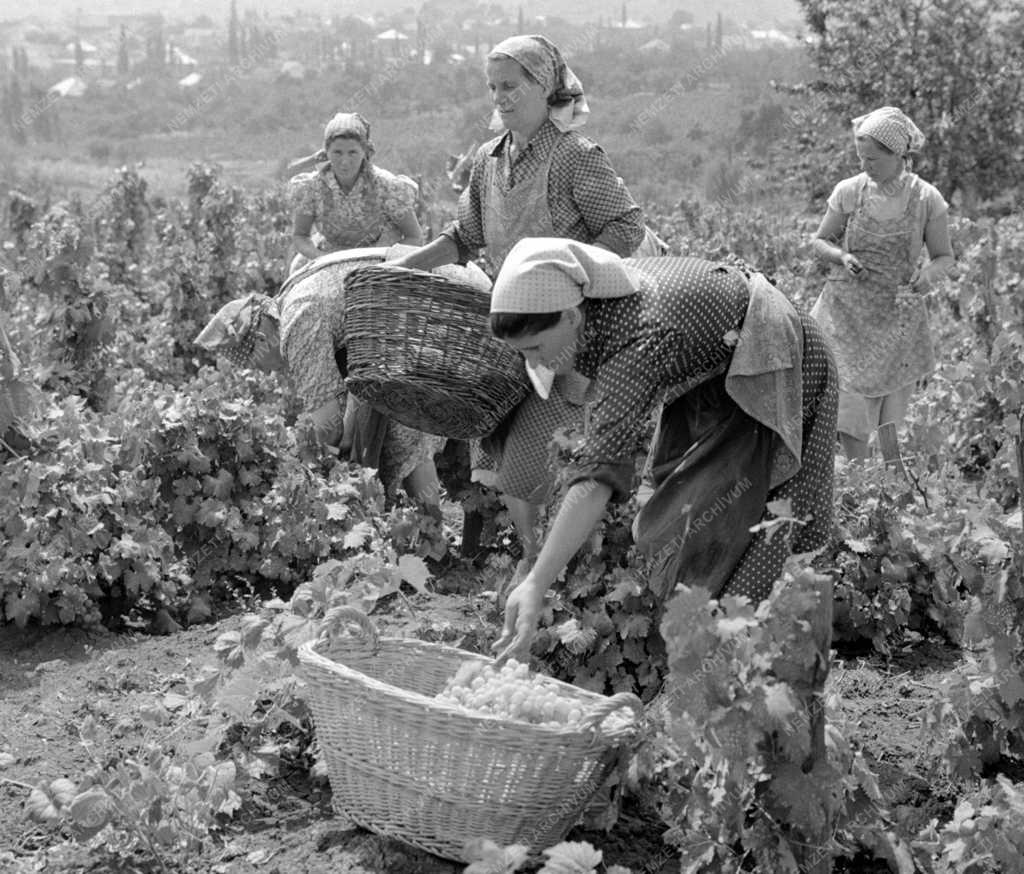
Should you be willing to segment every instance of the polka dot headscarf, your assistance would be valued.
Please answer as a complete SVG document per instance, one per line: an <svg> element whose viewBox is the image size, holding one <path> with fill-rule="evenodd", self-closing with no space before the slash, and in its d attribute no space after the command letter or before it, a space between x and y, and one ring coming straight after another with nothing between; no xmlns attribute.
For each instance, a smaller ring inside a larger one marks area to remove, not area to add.
<svg viewBox="0 0 1024 874"><path fill-rule="evenodd" d="M491 298L491 312L535 314L564 311L578 305L587 297L598 298L622 297L640 290L644 281L641 275L615 254L602 248L563 238L523 238L510 250L495 281Z"/></svg>

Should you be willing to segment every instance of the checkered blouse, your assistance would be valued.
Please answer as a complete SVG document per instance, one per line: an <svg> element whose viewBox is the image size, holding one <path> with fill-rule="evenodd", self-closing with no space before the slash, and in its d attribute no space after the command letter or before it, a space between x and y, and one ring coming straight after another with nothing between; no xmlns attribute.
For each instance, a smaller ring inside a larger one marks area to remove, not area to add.
<svg viewBox="0 0 1024 874"><path fill-rule="evenodd" d="M624 257L630 255L640 244L644 236L643 214L600 146L573 130L562 135L548 120L514 161L510 161L511 132L506 133L480 147L474 157L469 183L460 199L457 219L441 232L453 240L459 248L459 262L464 263L476 256L479 249L486 248L484 236L485 192L485 165L488 160L497 160L503 189L507 190L536 176L554 149L549 175L547 200L555 235L606 247Z"/></svg>

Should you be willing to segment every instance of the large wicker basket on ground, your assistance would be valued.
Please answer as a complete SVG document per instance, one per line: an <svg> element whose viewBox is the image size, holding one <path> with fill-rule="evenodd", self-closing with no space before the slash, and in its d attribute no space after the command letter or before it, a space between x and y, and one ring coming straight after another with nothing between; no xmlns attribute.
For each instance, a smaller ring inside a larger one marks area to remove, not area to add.
<svg viewBox="0 0 1024 874"><path fill-rule="evenodd" d="M561 840L614 767L620 751L635 735L636 719L608 720L609 715L626 708L641 714L641 701L627 692L607 698L549 678L543 680L588 713L583 725L556 729L472 713L433 699L463 662L493 660L444 645L409 639L380 638L366 616L351 608L337 608L329 614L324 635L299 647L299 658L320 746L325 756L335 809L361 826L447 858L465 861L464 850L468 841L485 837L502 845L524 843L536 852ZM354 620L363 632L352 637L341 630Z"/></svg>
<svg viewBox="0 0 1024 874"><path fill-rule="evenodd" d="M401 423L425 432L464 439L489 435L530 391L521 356L488 332L489 296L485 291L443 275L382 264L357 268L345 279L346 337L348 353L347 385L354 394Z"/></svg>

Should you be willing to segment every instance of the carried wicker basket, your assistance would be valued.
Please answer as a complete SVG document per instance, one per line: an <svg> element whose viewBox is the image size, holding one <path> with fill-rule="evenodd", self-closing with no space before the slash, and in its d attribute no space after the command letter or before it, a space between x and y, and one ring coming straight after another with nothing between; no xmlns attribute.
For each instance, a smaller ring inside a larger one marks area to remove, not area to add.
<svg viewBox="0 0 1024 874"><path fill-rule="evenodd" d="M462 664L469 661L492 663L490 658L443 645L408 639L380 638L370 620L356 609L341 607L329 612L321 638L302 644L298 654L320 745L326 760L335 809L359 825L446 858L464 861L467 842L483 837L504 845L520 843L536 851L559 842L613 769L620 752L636 733L636 718L606 722L610 715L625 708L642 715L642 702L629 692L606 697L546 677L542 680L588 713L582 724L556 729L472 712L433 699ZM340 633L348 622L356 622L362 633L358 637Z"/></svg>
<svg viewBox="0 0 1024 874"><path fill-rule="evenodd" d="M348 351L348 388L358 397L403 424L428 433L462 439L489 435L531 391L521 356L490 334L488 327L489 295L480 289L439 274L384 264L357 268L345 280L346 339Z"/></svg>

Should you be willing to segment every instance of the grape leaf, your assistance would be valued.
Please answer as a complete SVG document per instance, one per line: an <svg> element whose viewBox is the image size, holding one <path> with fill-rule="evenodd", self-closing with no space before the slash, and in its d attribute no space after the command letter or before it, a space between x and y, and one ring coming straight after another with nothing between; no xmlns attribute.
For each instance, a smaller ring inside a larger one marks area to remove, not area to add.
<svg viewBox="0 0 1024 874"><path fill-rule="evenodd" d="M502 847L490 840L478 838L467 843L463 855L471 863L464 869L463 874L513 874L528 860L529 846L517 844Z"/></svg>
<svg viewBox="0 0 1024 874"><path fill-rule="evenodd" d="M65 778L58 778L48 785L40 784L31 792L26 804L26 809L30 817L38 821L47 822L58 822L62 819L64 810L71 802L77 793L77 788L73 782Z"/></svg>
<svg viewBox="0 0 1024 874"><path fill-rule="evenodd" d="M597 639L597 632L592 628L583 628L576 618L572 618L555 627L554 630L562 643L572 652L578 654L588 651Z"/></svg>
<svg viewBox="0 0 1024 874"><path fill-rule="evenodd" d="M821 834L828 824L830 812L835 809L841 782L839 775L828 765L818 762L810 773L804 773L800 765L793 763L784 763L779 766L769 788L770 796L788 810L787 821L807 835Z"/></svg>
<svg viewBox="0 0 1024 874"><path fill-rule="evenodd" d="M777 724L785 724L792 713L796 712L797 706L792 693L788 687L782 684L775 683L764 687L764 693L765 703L769 714Z"/></svg>
<svg viewBox="0 0 1024 874"><path fill-rule="evenodd" d="M1017 674L1008 674L999 687L999 691L1000 695L1008 707L1015 708L1020 701L1024 698L1024 678Z"/></svg>
<svg viewBox="0 0 1024 874"><path fill-rule="evenodd" d="M366 521L362 521L353 526L346 534L343 540L343 547L346 549L360 549L365 543L373 534L373 528L372 524Z"/></svg>
<svg viewBox="0 0 1024 874"><path fill-rule="evenodd" d="M112 809L107 793L102 788L94 787L75 796L70 803L68 810L69 815L76 825L86 829L100 829L110 821Z"/></svg>
<svg viewBox="0 0 1024 874"><path fill-rule="evenodd" d="M349 515L349 507L344 503L340 502L326 503L327 517L328 520L343 520Z"/></svg>
<svg viewBox="0 0 1024 874"><path fill-rule="evenodd" d="M401 556L398 561L398 566L402 580L410 584L421 594L428 594L427 584L432 576L424 560L416 555L407 554Z"/></svg>
<svg viewBox="0 0 1024 874"><path fill-rule="evenodd" d="M604 855L587 842L563 842L543 851L548 858L538 874L592 874L601 863Z"/></svg>
<svg viewBox="0 0 1024 874"><path fill-rule="evenodd" d="M648 633L651 622L649 617L641 614L632 614L623 621L620 627L620 633L624 638L637 637L645 637Z"/></svg>

